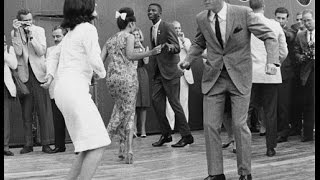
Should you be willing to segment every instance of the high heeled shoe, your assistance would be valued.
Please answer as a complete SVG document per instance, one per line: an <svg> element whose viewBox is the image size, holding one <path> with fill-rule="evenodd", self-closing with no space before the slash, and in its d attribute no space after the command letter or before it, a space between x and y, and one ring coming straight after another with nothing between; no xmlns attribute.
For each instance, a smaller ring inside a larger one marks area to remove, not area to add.
<svg viewBox="0 0 320 180"><path fill-rule="evenodd" d="M133 153L128 153L125 159L125 163L128 164L133 164Z"/></svg>
<svg viewBox="0 0 320 180"><path fill-rule="evenodd" d="M232 140L227 143L224 143L222 144L222 148L226 148L229 147L230 144L235 142L233 141L235 140Z"/></svg>
<svg viewBox="0 0 320 180"><path fill-rule="evenodd" d="M122 161L125 157L124 154L125 151L124 144L120 144L118 156Z"/></svg>

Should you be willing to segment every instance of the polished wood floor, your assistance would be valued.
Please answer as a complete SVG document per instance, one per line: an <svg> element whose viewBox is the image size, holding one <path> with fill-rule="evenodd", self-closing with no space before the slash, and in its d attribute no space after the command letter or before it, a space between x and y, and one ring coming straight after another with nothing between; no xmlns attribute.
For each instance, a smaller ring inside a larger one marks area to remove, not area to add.
<svg viewBox="0 0 320 180"><path fill-rule="evenodd" d="M93 179L110 180L120 180L124 179L137 180L203 180L207 175L207 170L205 150L205 145L203 131L192 131L195 138L195 143L179 149L172 148L170 143L157 148L151 146L152 142L157 141L160 135L153 135L146 138L135 138L134 143L135 152L134 157L135 162L131 165L125 164L117 158L117 144L113 143L107 147L103 157L103 160L96 173ZM315 146L314 142L300 142L300 137L296 136L290 137L288 142L278 144L276 149L277 153L274 157L266 157L265 137L262 137L257 134L252 134L252 171L253 179L258 180L310 180L315 179ZM41 147L35 147L32 153L21 155L19 154L20 148L11 149L16 155L11 157L4 156L4 179L11 179L35 180L56 179L64 179L73 161L76 156L73 152L73 144L67 144L67 151L63 153L51 154L45 154L41 152ZM223 151L224 157L224 169L227 180L234 180L238 179L236 164L236 156L231 152L231 148ZM173 134L173 143L179 140L179 134ZM226 133L222 132L222 139L226 139Z"/></svg>

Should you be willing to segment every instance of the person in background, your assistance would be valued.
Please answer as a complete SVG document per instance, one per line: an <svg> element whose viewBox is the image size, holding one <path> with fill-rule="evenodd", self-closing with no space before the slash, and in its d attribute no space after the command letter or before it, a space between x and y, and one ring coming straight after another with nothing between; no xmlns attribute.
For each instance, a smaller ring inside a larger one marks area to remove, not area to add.
<svg viewBox="0 0 320 180"><path fill-rule="evenodd" d="M48 90L41 88L40 84L46 81L45 77L46 75L45 55L47 46L46 41L45 30L41 27L34 25L32 22L33 17L30 11L26 9L22 9L18 11L16 19L13 20L13 29L11 32L11 36L12 42L18 62L18 75L22 82L28 87L30 94L20 98L23 116L25 139L26 143L20 153L21 154L29 153L33 151L33 141L32 126L33 118L32 114L34 107L37 113L40 126L40 135L42 147L42 152L49 153L53 153L53 151L50 147L50 131L53 125L53 120L51 104Z"/></svg>
<svg viewBox="0 0 320 180"><path fill-rule="evenodd" d="M280 66L278 45L276 36L272 29L265 24L260 17L256 16L249 7L233 5L227 3L223 0L204 0L205 10L196 15L197 28L197 32L187 56L184 61L179 63L178 67L182 69L188 69L194 60L198 59L206 48L208 59L204 65L204 69L202 79L203 107L204 117L203 123L206 145L206 150L208 169L208 175L204 180L225 180L223 165L223 157L220 134L223 118L226 97L230 97L231 102L232 122L233 131L235 135L237 150L237 164L239 180L251 180L251 133L246 122L250 98L252 79L252 62L250 45L251 33L263 41L267 52L267 58L263 72L271 76L276 73L276 67Z"/></svg>
<svg viewBox="0 0 320 180"><path fill-rule="evenodd" d="M291 25L291 29L295 31L295 33L297 33L303 31L305 28L304 24L302 20L302 12L298 12L296 15L296 23L295 23Z"/></svg>
<svg viewBox="0 0 320 180"><path fill-rule="evenodd" d="M292 97L291 95L292 103L292 114L290 120L289 119L290 127L289 136L294 136L301 135L302 131L303 111L302 107L301 109L301 104L303 104L303 96L300 95L303 90L300 79L300 73L301 65L296 58L297 57L293 57L294 59L294 73L292 89ZM304 31L305 30L305 26L302 20L302 11L296 14L296 23L291 26L292 29L296 32L295 36L300 32Z"/></svg>
<svg viewBox="0 0 320 180"><path fill-rule="evenodd" d="M151 3L148 7L147 14L149 19L153 25L150 29L151 41L151 47L162 46L162 51L159 55L154 57L153 66L154 70L153 83L152 87L153 91L152 98L152 103L155 110L160 127L161 135L158 141L153 143L152 146L159 147L164 144L172 141L172 137L171 135L172 131L168 120L166 116L166 97L174 111L177 128L180 132L181 138L177 143L170 145L175 148L181 147L185 147L186 145L194 143L194 139L192 135L182 107L179 99L180 97L180 78L184 73L178 69L177 65L181 59L179 58L180 49L179 40L172 24L166 22L161 19L162 11L161 5L157 3Z"/></svg>
<svg viewBox="0 0 320 180"><path fill-rule="evenodd" d="M184 112L187 121L188 123L189 117L188 99L189 95L189 84L193 84L194 82L192 71L191 69L187 70L184 70L183 74L184 75L180 77L180 102ZM180 49L179 57L180 55L180 61L184 60L191 45L191 43L190 39L186 38L184 34L181 30L181 24L177 21L173 21L172 23L174 27L176 33L178 37ZM174 129L175 119L175 115L173 110L168 100L168 98L166 98L166 116L168 120L172 130Z"/></svg>
<svg viewBox="0 0 320 180"><path fill-rule="evenodd" d="M119 152L118 158L125 159L126 164L133 164L133 146L134 120L138 87L137 66L132 62L157 54L161 52L161 46L158 46L149 51L139 52L135 52L134 45L135 38L132 33L136 27L135 23L136 19L133 9L128 7L124 7L117 11L116 12L116 16L117 25L120 31L108 39L104 45L101 55L102 59L106 59L108 66L106 80L108 90L115 103L107 129L111 137L112 138L118 136L120 141Z"/></svg>
<svg viewBox="0 0 320 180"><path fill-rule="evenodd" d="M281 71L282 83L278 85L278 103L277 108L278 106L277 113L277 130L278 134L277 141L279 143L286 142L288 138L290 129L289 124L289 120L291 119L292 111L292 105L291 101L292 97L292 92L293 84L295 59L293 51L294 42L295 38L295 33L287 24L289 16L289 12L285 7L280 7L275 10L275 21L279 22L285 34L286 41L288 50L288 54L286 58L281 65L280 69Z"/></svg>
<svg viewBox="0 0 320 180"><path fill-rule="evenodd" d="M14 152L13 154L9 149L10 132L11 128L10 123L10 110L17 94L16 87L12 77L11 69L13 70L17 68L18 64L17 59L12 46L8 45L6 40L6 36L4 33L4 92L3 90L4 94L3 96L4 100L3 108L4 106L4 120L3 124L4 138L4 155L7 156L14 156Z"/></svg>
<svg viewBox="0 0 320 180"><path fill-rule="evenodd" d="M306 28L305 30L297 34L295 41L294 50L295 55L298 61L301 65L300 74L300 78L303 90L302 92L303 100L303 104L299 107L303 109L303 132L301 140L303 142L313 141L313 133L315 118L315 38L315 24L314 13L311 9L307 9L302 12L302 16L303 22Z"/></svg>
<svg viewBox="0 0 320 180"><path fill-rule="evenodd" d="M57 106L54 99L54 87L55 81L53 81L50 86L49 89L49 93L51 101L52 110L55 136L55 149L53 149L53 152L56 153L61 152L65 152L66 149L65 144L65 130L66 128L64 118ZM52 32L52 36L54 40L54 46L47 48L46 57L49 57L50 54L53 50L60 43L67 32L66 30L59 25L53 28Z"/></svg>
<svg viewBox="0 0 320 180"><path fill-rule="evenodd" d="M267 54L265 44L255 36L253 34L251 37L251 50L253 74L252 75L252 81L251 100L257 108L263 107L263 112L264 120L266 131L266 144L267 150L266 155L270 157L275 155L276 153L275 149L277 145L277 119L278 103L280 96L278 90L279 85L284 82L282 80L282 75L280 71L280 67L275 68L277 71L275 75L271 76L264 73L265 65L267 61ZM271 28L276 35L278 40L278 44L277 48L279 52L279 61L282 65L288 54L288 51L285 34L282 29L280 23L272 19L269 19L264 16L264 12L265 6L264 0L250 0L249 3L255 14L266 24Z"/></svg>
<svg viewBox="0 0 320 180"><path fill-rule="evenodd" d="M147 70L145 66L145 65L149 63L149 56L134 62L137 62L137 73L138 77L139 87L137 95L136 105L135 124L135 128L137 132L137 120L138 118L141 125L141 138L145 138L146 136L146 127L145 129L146 119L147 109L151 106L149 90L149 79ZM133 30L132 34L133 34L135 38L134 45L134 51L139 53L140 52L144 52L149 50L149 48L143 46L144 37L142 31L138 28L137 27Z"/></svg>
<svg viewBox="0 0 320 180"><path fill-rule="evenodd" d="M79 153L72 166L66 179L70 180L79 179L83 179L88 180L92 178L101 160L106 147L111 141L102 118L97 107L93 101L89 92L89 86L94 75L97 79L106 77L106 72L101 56L101 51L98 40L99 40L98 33L96 27L90 23L95 17L96 11L95 9L96 5L95 0L65 0L63 10L64 18L62 22L61 27L69 30L65 37L49 55L47 58L47 80L42 86L47 89L55 78L54 93L55 102L64 117L67 128L74 146L74 151Z"/></svg>

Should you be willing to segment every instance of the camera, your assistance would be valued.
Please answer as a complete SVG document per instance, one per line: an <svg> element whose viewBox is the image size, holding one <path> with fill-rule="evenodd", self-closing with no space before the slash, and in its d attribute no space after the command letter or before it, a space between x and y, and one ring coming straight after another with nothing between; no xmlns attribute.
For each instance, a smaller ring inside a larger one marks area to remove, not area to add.
<svg viewBox="0 0 320 180"><path fill-rule="evenodd" d="M21 25L21 27L26 28L24 27L31 26L31 23L28 21L19 21Z"/></svg>

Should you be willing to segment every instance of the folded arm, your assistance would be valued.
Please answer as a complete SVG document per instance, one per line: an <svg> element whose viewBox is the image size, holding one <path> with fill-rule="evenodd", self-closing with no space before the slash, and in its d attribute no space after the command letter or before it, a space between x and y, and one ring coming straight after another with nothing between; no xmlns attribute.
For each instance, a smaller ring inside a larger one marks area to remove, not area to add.
<svg viewBox="0 0 320 180"><path fill-rule="evenodd" d="M33 37L31 41L30 39L30 43L33 47L35 52L38 56L42 56L45 55L46 51L46 47L47 47L46 43L46 39L45 32L43 28L39 28L39 29L35 31L33 29L32 35L33 33Z"/></svg>

